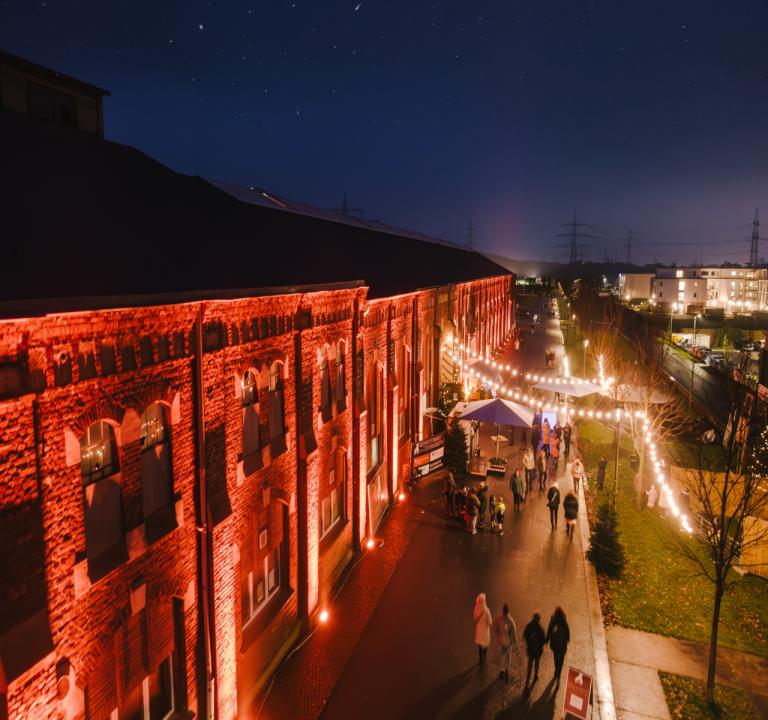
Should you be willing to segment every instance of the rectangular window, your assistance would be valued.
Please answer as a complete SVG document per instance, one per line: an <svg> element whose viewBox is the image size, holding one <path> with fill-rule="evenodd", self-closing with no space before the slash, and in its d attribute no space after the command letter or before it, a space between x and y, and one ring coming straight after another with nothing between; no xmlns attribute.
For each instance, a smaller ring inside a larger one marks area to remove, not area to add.
<svg viewBox="0 0 768 720"><path fill-rule="evenodd" d="M287 514L283 504L276 502L258 516L263 524L253 531L254 535L244 545L241 551L241 611L243 626L248 625L279 591L283 583L281 560L287 557L286 533L283 527Z"/></svg>
<svg viewBox="0 0 768 720"><path fill-rule="evenodd" d="M173 717L175 708L173 686L174 680L173 673L172 656L168 656L142 680L143 681L129 692L123 694L121 701L116 710L111 713L111 719L124 720L166 720Z"/></svg>
<svg viewBox="0 0 768 720"><path fill-rule="evenodd" d="M346 483L341 483L336 487L332 488L327 496L321 502L321 537L325 536L344 516L344 503Z"/></svg>

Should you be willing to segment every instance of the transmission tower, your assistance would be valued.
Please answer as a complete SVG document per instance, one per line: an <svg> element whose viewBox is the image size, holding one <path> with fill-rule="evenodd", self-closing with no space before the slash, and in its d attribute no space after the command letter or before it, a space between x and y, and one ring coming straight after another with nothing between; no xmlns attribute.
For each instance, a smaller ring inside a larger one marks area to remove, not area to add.
<svg viewBox="0 0 768 720"><path fill-rule="evenodd" d="M475 230L472 223L471 218L466 229L465 240L465 247L469 250L473 250L475 242L476 236Z"/></svg>
<svg viewBox="0 0 768 720"><path fill-rule="evenodd" d="M574 211L573 221L567 223L563 223L563 227L569 228L568 232L556 234L556 237L564 237L569 239L569 242L556 246L559 247L569 248L569 263L572 264L576 263L579 257L579 251L590 246L579 241L584 240L593 240L600 239L596 236L585 232L581 229L594 227L577 221L576 211Z"/></svg>
<svg viewBox="0 0 768 720"><path fill-rule="evenodd" d="M627 235L626 254L626 262L629 266L632 262L632 248L633 240L638 239L633 237L634 231L630 230Z"/></svg>
<svg viewBox="0 0 768 720"><path fill-rule="evenodd" d="M751 243L750 248L750 255L749 264L752 268L758 266L759 243L762 239L759 234L759 221L758 208L756 207L754 219L752 223L752 232L750 240Z"/></svg>
<svg viewBox="0 0 768 720"><path fill-rule="evenodd" d="M347 202L347 195L345 192L343 195L342 203L340 207L332 208L333 211L340 212L345 215L350 215L353 213L361 213L364 211L360 208L350 207Z"/></svg>

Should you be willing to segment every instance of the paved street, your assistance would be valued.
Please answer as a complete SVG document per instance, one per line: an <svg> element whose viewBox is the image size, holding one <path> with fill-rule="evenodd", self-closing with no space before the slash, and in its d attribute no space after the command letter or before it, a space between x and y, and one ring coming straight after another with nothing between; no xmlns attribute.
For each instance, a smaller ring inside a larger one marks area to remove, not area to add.
<svg viewBox="0 0 768 720"><path fill-rule="evenodd" d="M551 652L545 650L540 678L529 698L522 697L524 651L520 655L509 686L498 679L498 647L492 646L487 665L478 668L472 614L476 593L485 591L494 617L500 612L502 603L507 602L520 634L534 611L540 612L545 626L555 605L561 604L569 619L572 640L565 662L593 674L594 663L580 534L569 541L563 524L551 533L545 499L534 491L522 512L514 512L508 489L507 521L503 537L485 531L472 538L456 520L445 518L441 482L418 489L411 500L422 519L358 644L322 715L326 720L357 717L384 718L551 718L562 706L563 685L557 694L553 693ZM556 343L560 333L555 320L544 320L533 336L529 336L521 352L524 366L542 368L544 349ZM490 492L507 488L506 479L492 482ZM484 431L483 452L490 450L490 429ZM502 451L509 456L517 455L520 445Z"/></svg>
<svg viewBox="0 0 768 720"><path fill-rule="evenodd" d="M693 396L695 401L720 423L724 426L727 420L730 409L730 403L725 391L723 379L718 375L705 369L704 365L700 363L692 363L688 360L680 357L677 353L669 351L665 353L664 368L675 380L681 387L684 393L688 394L693 376Z"/></svg>

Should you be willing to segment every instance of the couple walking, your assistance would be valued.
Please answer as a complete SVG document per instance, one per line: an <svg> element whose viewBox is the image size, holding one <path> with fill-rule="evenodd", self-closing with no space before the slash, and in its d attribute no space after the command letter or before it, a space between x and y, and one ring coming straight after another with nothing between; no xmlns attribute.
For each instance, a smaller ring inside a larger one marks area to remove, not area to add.
<svg viewBox="0 0 768 720"><path fill-rule="evenodd" d="M575 529L576 522L578 515L578 509L579 505L577 496L572 492L568 492L563 502L563 509L566 522L566 532L571 539ZM556 480L549 489L547 495L547 503L550 513L551 530L557 529L558 519L558 514L561 501L560 490Z"/></svg>
<svg viewBox="0 0 768 720"><path fill-rule="evenodd" d="M485 592L477 595L473 614L475 625L475 640L479 653L479 664L484 664L493 634L499 647L500 659L500 668L499 677L509 682L509 670L511 661L512 647L517 644L517 630L514 621L510 615L507 604L503 605L502 612L494 621L487 605Z"/></svg>

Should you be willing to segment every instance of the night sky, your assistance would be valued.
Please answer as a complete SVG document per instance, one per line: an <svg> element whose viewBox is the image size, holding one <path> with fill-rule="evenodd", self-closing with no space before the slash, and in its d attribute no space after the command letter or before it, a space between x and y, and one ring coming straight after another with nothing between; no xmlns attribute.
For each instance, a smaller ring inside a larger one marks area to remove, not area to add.
<svg viewBox="0 0 768 720"><path fill-rule="evenodd" d="M596 225L592 232L608 240L608 254L623 259L625 233L632 228L639 239L632 259L663 262L747 260L749 224L758 204L768 225L768 4L752 0L648 2L513 1L329 0L214 1L0 0L0 48L112 90L106 103L107 137L136 146L177 170L261 188L326 207L339 206L343 194L369 217L461 242L471 217L480 248L518 258L568 259L555 236L577 209L579 219ZM585 257L601 260L605 247L601 239Z"/></svg>

